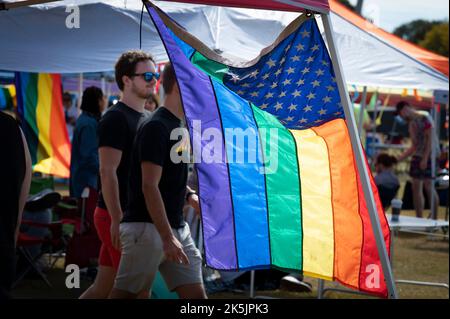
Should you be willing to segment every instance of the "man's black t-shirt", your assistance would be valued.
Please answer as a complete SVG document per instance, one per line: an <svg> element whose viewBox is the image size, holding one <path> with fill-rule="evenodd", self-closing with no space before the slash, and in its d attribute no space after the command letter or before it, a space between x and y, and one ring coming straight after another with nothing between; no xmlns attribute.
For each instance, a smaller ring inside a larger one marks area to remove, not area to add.
<svg viewBox="0 0 450 319"><path fill-rule="evenodd" d="M122 151L121 161L117 170L117 174L119 189L120 202L122 210L126 210L128 197L128 179L131 160L131 154L133 142L139 125L151 114L147 110L143 113L136 111L122 102L118 102L107 111L102 117L99 123L98 128L99 147L110 147ZM100 208L107 209L104 199L100 190L98 205ZM101 190L101 184L99 184Z"/></svg>
<svg viewBox="0 0 450 319"><path fill-rule="evenodd" d="M130 188L129 197L129 205L124 214L123 222L148 222L153 223L146 206L144 195L142 191L142 177L141 162L151 162L162 167L162 175L159 184L159 188L170 225L173 228L180 228L184 226L183 214L182 211L185 199L187 176L187 164L182 162L176 163L172 162L170 154L172 149L180 145L181 137L176 140L171 140L170 136L173 129L180 128L181 123L179 119L166 108L160 106L151 119L147 119L138 131L133 149L132 160L129 183ZM178 150L175 151L179 154Z"/></svg>
<svg viewBox="0 0 450 319"><path fill-rule="evenodd" d="M14 246L15 231L17 224L19 205L19 199L25 174L25 158L24 147L20 130L16 121L10 116L0 111L0 148L1 152L0 161L0 202L1 206L0 211L0 245Z"/></svg>
<svg viewBox="0 0 450 319"><path fill-rule="evenodd" d="M15 276L15 232L17 225L19 209L19 199L25 175L26 168L24 146L20 130L18 125L14 119L0 111L0 150L1 154L0 159L0 224L0 300L10 297L9 293Z"/></svg>

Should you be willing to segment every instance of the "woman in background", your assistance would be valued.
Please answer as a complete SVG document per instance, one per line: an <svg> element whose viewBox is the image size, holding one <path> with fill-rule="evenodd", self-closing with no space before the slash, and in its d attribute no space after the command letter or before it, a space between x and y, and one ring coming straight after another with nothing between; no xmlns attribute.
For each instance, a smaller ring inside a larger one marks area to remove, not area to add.
<svg viewBox="0 0 450 319"><path fill-rule="evenodd" d="M70 196L76 198L81 198L84 189L88 187L91 193L97 194L98 173L99 168L97 128L100 117L106 105L106 100L100 88L92 86L85 89L82 97L81 108L82 112L76 122L72 143L72 149L70 171Z"/></svg>
<svg viewBox="0 0 450 319"><path fill-rule="evenodd" d="M153 93L152 93L150 97L147 100L145 104L145 109L151 112L154 112L159 106L159 98L157 94Z"/></svg>

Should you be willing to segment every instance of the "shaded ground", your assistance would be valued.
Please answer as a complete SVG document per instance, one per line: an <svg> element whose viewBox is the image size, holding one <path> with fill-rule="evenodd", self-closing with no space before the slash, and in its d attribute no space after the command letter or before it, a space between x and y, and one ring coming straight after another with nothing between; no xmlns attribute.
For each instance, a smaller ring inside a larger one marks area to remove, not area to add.
<svg viewBox="0 0 450 319"><path fill-rule="evenodd" d="M399 233L394 240L394 274L396 279L406 279L424 281L449 283L449 244L448 240L428 236ZM80 289L69 289L65 287L66 274L63 268L63 259L60 259L55 268L47 272L47 276L53 287L49 288L40 278L32 279L28 278L22 281L13 292L13 296L17 298L77 298L89 286L90 282L87 278L82 277ZM449 298L448 289L400 284L397 286L400 298ZM304 278L313 285L314 293L297 293L279 290L265 291L257 291L255 295L282 298L317 298L317 280L312 278ZM238 293L227 292L208 295L211 298L248 298L248 292ZM326 298L367 298L367 297L328 291ZM338 284L326 282L326 287L338 287ZM411 215L412 211L401 213ZM441 211L439 216L444 216Z"/></svg>
<svg viewBox="0 0 450 319"><path fill-rule="evenodd" d="M400 233L394 239L394 275L396 279L403 279L433 282L449 283L449 240L422 235ZM91 283L90 279L82 276L79 289L68 289L65 284L67 274L63 271L64 260L60 259L54 268L47 272L48 278L52 285L51 289L40 279L25 278L16 288L13 292L13 296L17 298L62 298L66 299L77 298ZM400 298L408 299L413 298L434 298L449 299L449 293L447 289L432 287L417 286L402 284L398 284L397 287ZM279 298L317 298L317 279L311 278L304 279L313 285L313 293L297 293L280 290L262 291L257 291L255 296L265 296ZM230 292L210 294L208 298L249 298L249 291L237 293ZM368 298L368 297L336 292L326 292L326 298ZM57 185L57 191L67 196L67 187ZM440 220L445 217L446 207L440 207L439 216ZM401 211L403 215L415 216L414 211ZM326 282L326 287L343 287L334 283ZM402 182L399 194L403 194L404 182ZM423 214L427 216L428 210Z"/></svg>

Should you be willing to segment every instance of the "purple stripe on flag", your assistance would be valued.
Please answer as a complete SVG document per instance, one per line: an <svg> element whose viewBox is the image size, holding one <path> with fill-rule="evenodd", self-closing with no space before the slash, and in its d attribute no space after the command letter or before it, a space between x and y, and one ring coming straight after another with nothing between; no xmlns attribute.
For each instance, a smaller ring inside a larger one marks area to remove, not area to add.
<svg viewBox="0 0 450 319"><path fill-rule="evenodd" d="M147 4L147 8L158 31L174 68L181 94L182 101L191 139L191 144L194 151L194 160L200 161L201 151L213 141L200 139L209 128L222 133L219 142L214 140L214 145L220 145L222 149L214 149L215 153L221 151L221 160L210 163L203 162L196 164L198 176L200 201L203 223L203 229L206 259L207 266L217 269L238 269L237 262L232 201L230 190L230 182L227 164L221 119L212 86L209 77L192 65L182 52L170 35L166 27L154 9ZM195 125L193 121L200 121L201 127ZM221 207L220 212L212 207Z"/></svg>

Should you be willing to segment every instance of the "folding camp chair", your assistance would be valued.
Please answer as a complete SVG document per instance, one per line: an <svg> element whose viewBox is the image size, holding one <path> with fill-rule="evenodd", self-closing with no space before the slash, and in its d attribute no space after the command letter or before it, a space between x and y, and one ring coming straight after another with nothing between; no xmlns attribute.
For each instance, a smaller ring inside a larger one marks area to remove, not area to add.
<svg viewBox="0 0 450 319"><path fill-rule="evenodd" d="M42 256L47 253L51 253L64 247L65 243L62 234L62 222L53 222L49 224L27 221L22 221L22 225L25 225L49 230L50 235L43 238L29 235L24 232L20 232L19 235L17 245L17 250L19 257L22 256L26 264L17 276L13 284L13 288L33 269L45 282L49 287L52 287L46 276L40 267L38 263ZM30 249L37 245L41 247L37 254L36 254Z"/></svg>
<svg viewBox="0 0 450 319"><path fill-rule="evenodd" d="M63 221L53 222L51 209L60 201L61 196L50 189L44 189L38 193L28 197L25 207L17 245L17 252L20 259L18 261L24 262L22 269L20 269L13 286L16 286L32 269L45 281L47 285L51 286L45 275L40 268L39 262L46 253L49 257L48 268L52 268L60 257L63 257L67 241L63 233ZM52 261L51 259L57 253L57 258Z"/></svg>

